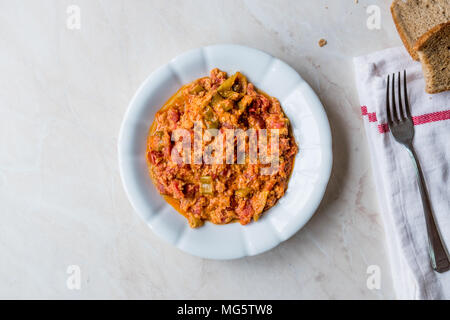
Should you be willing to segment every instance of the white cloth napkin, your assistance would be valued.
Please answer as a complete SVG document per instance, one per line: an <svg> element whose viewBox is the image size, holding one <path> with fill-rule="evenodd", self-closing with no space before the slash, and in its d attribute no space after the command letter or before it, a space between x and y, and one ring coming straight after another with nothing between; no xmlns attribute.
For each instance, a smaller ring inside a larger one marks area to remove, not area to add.
<svg viewBox="0 0 450 320"><path fill-rule="evenodd" d="M433 211L447 247L450 249L450 92L431 95L425 93L425 84L420 63L413 61L403 47L389 49L354 59L356 81L366 133L370 149L371 161L385 232L395 291L398 299L450 299L450 271L440 274L433 271L430 265L427 248L428 244L424 215L413 164L404 148L394 140L390 132L386 132L386 80L387 74L407 70L408 93L411 111L415 125L415 135L413 143L425 176Z"/></svg>

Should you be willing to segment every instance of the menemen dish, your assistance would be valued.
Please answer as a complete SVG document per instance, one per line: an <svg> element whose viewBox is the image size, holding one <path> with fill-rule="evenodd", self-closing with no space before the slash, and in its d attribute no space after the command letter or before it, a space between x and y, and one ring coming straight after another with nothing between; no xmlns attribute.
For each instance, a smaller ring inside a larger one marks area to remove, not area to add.
<svg viewBox="0 0 450 320"><path fill-rule="evenodd" d="M147 161L150 175L158 191L174 208L185 216L192 228L202 226L206 220L216 224L225 224L236 221L246 225L253 220L257 221L263 212L271 208L285 193L298 149L290 128L289 120L284 113L278 100L257 89L239 72L229 77L226 73L216 68L211 71L209 77L203 77L183 86L156 114L150 129L147 144Z"/></svg>

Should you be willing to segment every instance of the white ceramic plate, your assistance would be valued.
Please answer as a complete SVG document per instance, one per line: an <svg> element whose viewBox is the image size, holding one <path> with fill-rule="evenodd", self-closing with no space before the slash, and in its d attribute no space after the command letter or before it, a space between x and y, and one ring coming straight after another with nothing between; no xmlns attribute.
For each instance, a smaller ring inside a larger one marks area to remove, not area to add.
<svg viewBox="0 0 450 320"><path fill-rule="evenodd" d="M136 211L156 234L187 253L208 259L233 259L262 253L274 247L289 238L305 225L314 213L322 199L331 172L332 162L331 134L327 116L319 99L310 87L298 74L295 70L280 60L258 50L238 45L215 45L193 50L180 55L151 74L140 87L130 103L121 127L118 146L120 171L125 190L132 205ZM157 110L183 85L201 77L209 75L209 71L216 67L231 74L239 70L258 88L270 95L278 98L292 125L295 138L299 148L289 185L286 193L274 207L264 213L258 222L242 226L238 223L223 225L206 224L202 227L195 229L189 227L186 219L178 213L160 196L149 177L146 162L146 142L148 131Z"/></svg>

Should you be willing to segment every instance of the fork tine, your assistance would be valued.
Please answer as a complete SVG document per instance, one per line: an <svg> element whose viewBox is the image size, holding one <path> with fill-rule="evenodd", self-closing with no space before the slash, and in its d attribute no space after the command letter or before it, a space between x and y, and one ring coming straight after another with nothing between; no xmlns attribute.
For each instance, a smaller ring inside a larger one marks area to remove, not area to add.
<svg viewBox="0 0 450 320"><path fill-rule="evenodd" d="M409 102L408 100L407 87L406 70L404 70L404 87L403 85L404 91L404 99L405 103L406 117L408 118L412 118L411 116Z"/></svg>
<svg viewBox="0 0 450 320"><path fill-rule="evenodd" d="M397 111L395 99L395 74L392 74L392 110L393 120L392 120L394 123L398 121Z"/></svg>
<svg viewBox="0 0 450 320"><path fill-rule="evenodd" d="M386 101L386 105L387 119L389 124L393 123L392 122L392 119L390 109L390 90L389 92L390 86L390 75L388 75L387 80Z"/></svg>
<svg viewBox="0 0 450 320"><path fill-rule="evenodd" d="M405 120L406 117L402 101L401 86L401 75L399 71L398 74L398 95L399 113L399 118L398 116L399 121L401 121Z"/></svg>

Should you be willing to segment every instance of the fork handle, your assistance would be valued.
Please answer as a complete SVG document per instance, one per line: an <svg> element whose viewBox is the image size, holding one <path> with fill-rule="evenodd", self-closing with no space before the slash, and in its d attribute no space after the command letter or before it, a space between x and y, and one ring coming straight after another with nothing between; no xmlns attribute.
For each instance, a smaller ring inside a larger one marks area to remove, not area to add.
<svg viewBox="0 0 450 320"><path fill-rule="evenodd" d="M448 253L439 230L436 225L434 216L431 209L431 206L422 170L418 161L417 156L412 145L407 145L407 149L414 163L418 180L419 189L422 200L426 223L429 246L429 254L432 267L434 270L440 273L450 270L450 262Z"/></svg>

